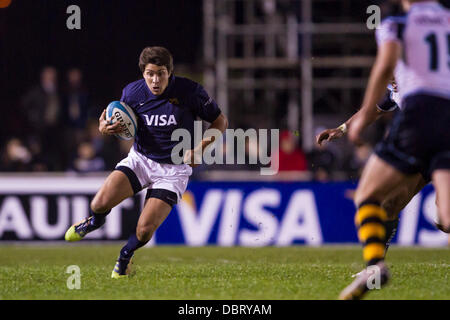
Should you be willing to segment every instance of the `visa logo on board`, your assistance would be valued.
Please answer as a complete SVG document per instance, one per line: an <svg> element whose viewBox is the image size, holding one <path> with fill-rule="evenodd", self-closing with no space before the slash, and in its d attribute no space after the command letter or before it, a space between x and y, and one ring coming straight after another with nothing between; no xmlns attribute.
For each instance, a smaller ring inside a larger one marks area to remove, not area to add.
<svg viewBox="0 0 450 320"><path fill-rule="evenodd" d="M267 208L278 208L281 204L281 192L276 189L261 188L254 191L244 197L244 193L238 189L225 190L221 189L211 189L207 191L199 209L194 205L192 193L186 192L182 200L177 206L178 214L186 245L197 246L207 245L215 222L220 218L217 239L217 245L224 246L240 245L245 246L258 246L275 245L282 246L291 245L296 240L302 240L308 245L320 245L323 241L318 212L316 206L314 194L311 190L297 190L291 196L281 221L271 212ZM256 230L240 227L241 214L248 224L255 226Z"/></svg>
<svg viewBox="0 0 450 320"><path fill-rule="evenodd" d="M196 205L193 195L189 190L183 195L183 199L176 207L185 245L200 246L214 244L221 246L265 246L269 245L286 246L301 242L307 245L318 246L327 242L320 223L320 219L336 213L332 211L328 212L318 210L317 201L322 201L312 190L306 189L295 190L288 198L282 201L282 192L275 188L260 188L247 193L240 189L231 189L211 188L206 190L202 202ZM414 197L400 214L400 220L394 244L405 246L417 245L427 246L440 246L447 245L448 235L432 227L437 218L435 202L435 191L427 194L420 193ZM271 210L275 210L285 208L281 215L275 216ZM340 232L339 228L344 225L336 225L335 233ZM217 227L217 237L210 238ZM356 234L356 230L352 222L350 228ZM355 210L347 213L353 218ZM155 236L158 243L158 229Z"/></svg>

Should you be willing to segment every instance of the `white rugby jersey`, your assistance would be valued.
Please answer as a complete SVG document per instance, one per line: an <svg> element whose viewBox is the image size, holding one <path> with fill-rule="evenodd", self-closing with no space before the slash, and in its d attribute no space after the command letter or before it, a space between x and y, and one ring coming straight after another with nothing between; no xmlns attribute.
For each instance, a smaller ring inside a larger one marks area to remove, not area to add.
<svg viewBox="0 0 450 320"><path fill-rule="evenodd" d="M377 30L376 35L378 47L389 41L399 41L402 46L402 57L398 62L395 72L395 76L399 89L399 102L409 95L417 93L424 93L444 97L450 99L450 11L436 2L419 2L412 4L408 13L404 16L386 18Z"/></svg>

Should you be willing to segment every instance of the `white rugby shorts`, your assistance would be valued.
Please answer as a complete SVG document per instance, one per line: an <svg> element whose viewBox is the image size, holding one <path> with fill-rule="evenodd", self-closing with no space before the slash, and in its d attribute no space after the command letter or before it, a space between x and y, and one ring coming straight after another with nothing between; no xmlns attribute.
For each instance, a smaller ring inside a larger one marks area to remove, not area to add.
<svg viewBox="0 0 450 320"><path fill-rule="evenodd" d="M128 170L122 170L128 177L135 193L140 191L145 188L156 189L163 189L171 191L178 195L177 204L180 200L187 187L189 177L192 173L192 167L186 164L179 164L181 165L159 163L148 158L134 149L132 145L127 157L122 160L116 165L116 169L120 167L128 167L132 172Z"/></svg>

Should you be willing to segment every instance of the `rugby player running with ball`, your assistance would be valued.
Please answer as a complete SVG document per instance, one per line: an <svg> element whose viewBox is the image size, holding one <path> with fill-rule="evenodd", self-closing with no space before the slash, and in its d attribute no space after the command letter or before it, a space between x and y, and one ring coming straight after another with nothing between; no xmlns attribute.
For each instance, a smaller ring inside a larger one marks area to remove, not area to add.
<svg viewBox="0 0 450 320"><path fill-rule="evenodd" d="M173 58L169 51L162 47L146 47L141 53L139 59L139 67L144 78L128 84L124 89L120 100L132 108L137 118L138 127L133 145L127 157L118 163L113 172L108 176L90 204L90 217L70 227L65 234L66 241L79 241L89 233L101 227L111 209L126 199L147 188L146 200L137 224L136 231L121 250L112 274L112 278L128 277L130 261L135 251L146 244L171 211L173 206L179 202L186 189L193 167L207 146L215 140L211 138L205 138L197 145L191 144L192 149L185 151L183 164L175 164L172 159L172 150L179 142L170 140L174 129L186 129L194 138L194 122L198 117L210 123L210 129L216 129L223 133L228 126L228 122L216 103L197 82L173 75ZM104 110L99 120L99 131L106 135L113 135L122 131L119 122L112 124L106 121Z"/></svg>

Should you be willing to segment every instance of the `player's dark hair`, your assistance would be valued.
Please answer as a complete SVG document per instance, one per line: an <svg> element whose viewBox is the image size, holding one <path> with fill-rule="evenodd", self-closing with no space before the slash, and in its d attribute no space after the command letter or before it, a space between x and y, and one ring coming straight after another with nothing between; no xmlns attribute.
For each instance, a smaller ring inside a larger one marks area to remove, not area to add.
<svg viewBox="0 0 450 320"><path fill-rule="evenodd" d="M162 47L155 46L153 47L147 47L143 49L140 55L139 60L139 67L142 73L144 71L146 66L148 63L160 66L165 66L170 74L172 73L173 69L173 59L171 54L166 48Z"/></svg>

